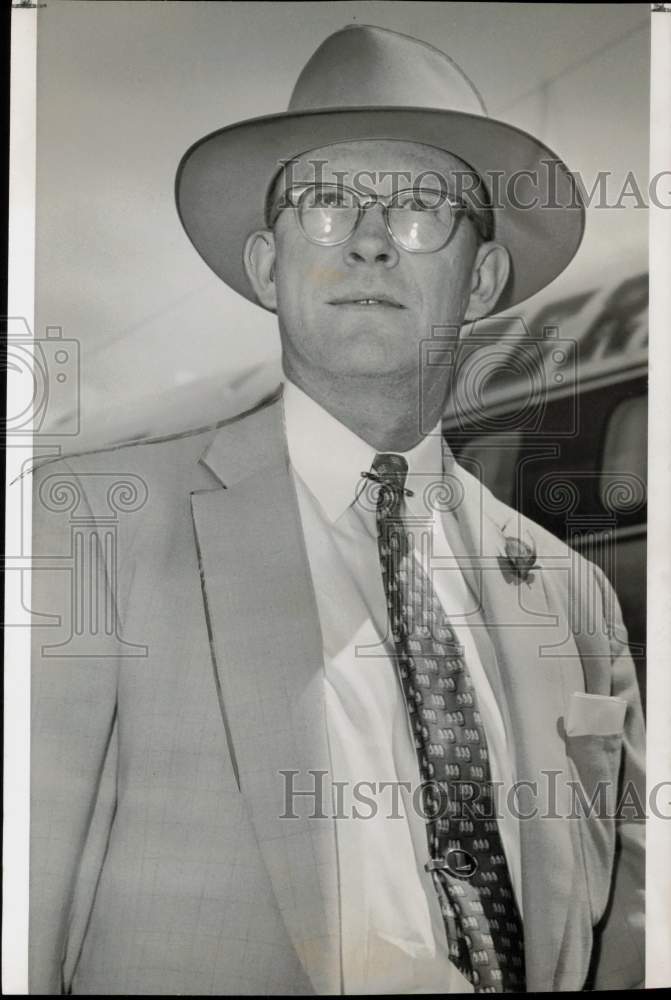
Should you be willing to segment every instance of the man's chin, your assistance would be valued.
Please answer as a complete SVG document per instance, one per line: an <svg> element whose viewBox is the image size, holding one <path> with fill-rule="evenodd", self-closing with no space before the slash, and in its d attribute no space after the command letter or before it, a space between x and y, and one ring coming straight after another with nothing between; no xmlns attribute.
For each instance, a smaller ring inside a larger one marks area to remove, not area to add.
<svg viewBox="0 0 671 1000"><path fill-rule="evenodd" d="M395 325L380 326L377 322L366 326L335 332L334 340L338 348L338 362L354 373L365 374L379 374L392 373L417 362L418 352L407 358L411 334Z"/></svg>
<svg viewBox="0 0 671 1000"><path fill-rule="evenodd" d="M379 379L398 377L404 372L409 375L416 370L416 362L413 358L411 363L399 364L399 358L381 352L378 356L369 352L362 356L354 352L344 354L327 366L330 374L335 377L366 378L375 378Z"/></svg>

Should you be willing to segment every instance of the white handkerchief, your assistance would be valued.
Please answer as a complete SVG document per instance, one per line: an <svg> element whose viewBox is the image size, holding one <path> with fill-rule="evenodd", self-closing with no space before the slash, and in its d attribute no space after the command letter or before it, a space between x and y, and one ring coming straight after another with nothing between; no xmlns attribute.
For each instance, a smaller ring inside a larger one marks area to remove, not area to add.
<svg viewBox="0 0 671 1000"><path fill-rule="evenodd" d="M567 737L589 735L602 736L622 733L627 705L623 699L613 696L590 694L582 692L574 692L571 698L565 724Z"/></svg>

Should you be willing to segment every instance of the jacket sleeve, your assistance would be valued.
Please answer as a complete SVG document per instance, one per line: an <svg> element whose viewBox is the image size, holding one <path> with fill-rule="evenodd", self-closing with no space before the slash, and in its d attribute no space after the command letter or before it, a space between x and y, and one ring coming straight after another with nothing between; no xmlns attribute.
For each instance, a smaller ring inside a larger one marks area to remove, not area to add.
<svg viewBox="0 0 671 1000"><path fill-rule="evenodd" d="M595 932L594 989L643 988L645 971L645 820L646 793L645 780L645 735L642 709L634 665L628 649L626 632L617 598L612 587L601 570L595 567L598 583L603 597L604 615L610 638L612 669L612 694L627 701L618 804L615 867L611 896L605 914Z"/></svg>
<svg viewBox="0 0 671 1000"><path fill-rule="evenodd" d="M103 656L91 641L85 621L95 594L100 608L113 607L102 554L100 528L94 521L77 474L63 461L44 466L33 476L31 722L31 793L29 993L57 994L65 991L63 967L75 897L92 899L98 867L93 856L104 850L113 811L115 790L115 719L117 658L114 654L115 628Z"/></svg>

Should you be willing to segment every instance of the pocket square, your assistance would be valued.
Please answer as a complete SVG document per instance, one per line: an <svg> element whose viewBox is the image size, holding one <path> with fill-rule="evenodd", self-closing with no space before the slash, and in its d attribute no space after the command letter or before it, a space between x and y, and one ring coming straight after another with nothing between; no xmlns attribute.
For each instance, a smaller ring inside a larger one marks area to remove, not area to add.
<svg viewBox="0 0 671 1000"><path fill-rule="evenodd" d="M582 692L573 692L565 721L566 737L591 735L600 736L613 735L621 733L623 729L627 704L623 699L613 696L599 695Z"/></svg>

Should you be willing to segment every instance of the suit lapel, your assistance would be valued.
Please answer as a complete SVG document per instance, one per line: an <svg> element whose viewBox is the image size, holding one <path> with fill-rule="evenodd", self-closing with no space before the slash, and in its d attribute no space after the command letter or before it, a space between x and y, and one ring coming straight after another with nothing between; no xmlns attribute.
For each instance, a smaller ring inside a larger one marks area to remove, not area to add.
<svg viewBox="0 0 671 1000"><path fill-rule="evenodd" d="M340 992L337 864L334 821L330 817L329 755L323 694L322 640L295 492L288 466L280 403L274 403L233 426L221 428L202 460L225 487L192 494L192 508L214 667L229 744L278 905L297 952L317 994ZM314 794L291 796L291 790L313 790Z"/></svg>
<svg viewBox="0 0 671 1000"><path fill-rule="evenodd" d="M462 486L462 500L453 511L465 551L473 555L465 575L478 600L497 656L499 675L494 678L494 691L504 693L500 705L517 766L517 781L536 781L539 794L527 803L520 799L520 812L530 812L535 805L539 814L530 819L520 819L524 922L526 943L527 989L552 991L568 910L570 886L575 862L568 820L558 818L567 815L568 794L565 746L559 722L565 711L565 683L574 679L567 675L580 668L579 654L570 636L560 629L565 617L553 599L555 588L547 586L544 576L553 575L538 552L537 568L525 582L505 572L505 536L515 537L535 543L518 514L497 501L476 479L455 464L454 471ZM554 646L561 647L561 655L551 654ZM557 818L542 820L553 813Z"/></svg>

